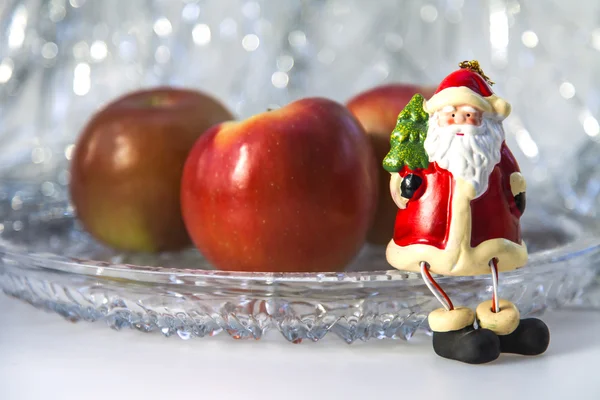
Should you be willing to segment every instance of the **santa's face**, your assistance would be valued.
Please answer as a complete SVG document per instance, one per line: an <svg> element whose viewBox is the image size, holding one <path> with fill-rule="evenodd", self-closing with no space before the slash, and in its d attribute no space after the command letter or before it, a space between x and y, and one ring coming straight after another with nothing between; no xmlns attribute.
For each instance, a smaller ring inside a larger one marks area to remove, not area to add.
<svg viewBox="0 0 600 400"><path fill-rule="evenodd" d="M479 110L467 105L453 107L446 107L433 114L430 118L428 131L424 146L431 162L436 162L440 167L450 171L455 178L461 178L471 183L475 188L477 198L487 190L489 176L500 159L500 149L505 137L501 122L486 116Z"/></svg>
<svg viewBox="0 0 600 400"><path fill-rule="evenodd" d="M475 108L465 105L456 107L450 106L438 111L438 123L440 127L446 127L452 125L467 125L480 126L482 122L482 112Z"/></svg>

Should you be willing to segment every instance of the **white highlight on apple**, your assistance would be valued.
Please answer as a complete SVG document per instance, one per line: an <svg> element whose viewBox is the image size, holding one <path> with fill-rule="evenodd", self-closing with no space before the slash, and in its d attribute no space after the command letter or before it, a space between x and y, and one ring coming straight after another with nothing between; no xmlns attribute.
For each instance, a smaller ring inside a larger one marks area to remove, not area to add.
<svg viewBox="0 0 600 400"><path fill-rule="evenodd" d="M116 150L113 155L113 165L116 170L122 170L126 169L137 162L135 155L136 154L129 138L126 135L116 136L115 139L116 146L115 148Z"/></svg>
<svg viewBox="0 0 600 400"><path fill-rule="evenodd" d="M232 175L232 179L238 188L243 189L247 181L247 177L249 173L248 163L248 159L249 153L247 145L244 145L239 148L240 154L236 164Z"/></svg>

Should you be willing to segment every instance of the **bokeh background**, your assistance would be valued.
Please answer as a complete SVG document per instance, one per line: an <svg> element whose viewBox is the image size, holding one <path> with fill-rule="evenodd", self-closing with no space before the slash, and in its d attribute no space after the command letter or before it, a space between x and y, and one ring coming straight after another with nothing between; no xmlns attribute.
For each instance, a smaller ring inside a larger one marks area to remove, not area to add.
<svg viewBox="0 0 600 400"><path fill-rule="evenodd" d="M507 140L528 179L527 243L538 252L538 266L545 273L517 271L512 279L504 281L501 294L516 301L524 315L563 305L574 299L585 306L600 307L600 280L596 242L599 223L586 215L596 215L600 190L600 73L600 2L596 0L377 0L0 0L0 214L10 217L0 222L1 237L28 250L4 259L4 291L38 306L57 312L70 320L103 320L116 329L131 326L144 331L160 330L164 335L199 336L225 331L256 338L275 325L288 340L320 337L330 330L329 321L336 321L335 334L350 342L366 336L409 338L437 303L426 291L416 290L401 277L388 283L385 271L382 280L367 278L372 291L363 291L363 281L342 287L337 276L329 287L341 297L327 297L320 279L305 283L276 286L279 295L269 304L261 300L272 292L271 280L265 280L265 296L260 282L214 277L185 282L174 275L146 273L154 284L131 290L129 268L104 269L105 263L199 267L198 252L150 256L116 253L97 244L75 225L68 203L69 163L78 133L93 113L113 98L132 90L162 85L183 86L203 90L224 102L241 119L307 96L325 96L341 102L368 88L396 81L434 87L463 60L478 59L487 75L496 83L494 90L513 104L513 113L505 122ZM487 280L455 281L444 284L451 296L465 306L489 298ZM388 266L380 253L366 251L350 269L384 271ZM86 260L85 271L97 267L96 276L79 274L83 265L70 263L66 275L47 270L62 264L63 256ZM199 323L191 319L175 319L170 310L179 309L192 314L199 303L213 311ZM188 303L172 286L193 287L195 300ZM555 249L567 242L571 244L545 257L544 249ZM393 325L385 318L394 312Z"/></svg>
<svg viewBox="0 0 600 400"><path fill-rule="evenodd" d="M28 174L39 177L40 171L51 171L54 176L45 187L52 194L54 185L65 186L69 179L66 167L77 135L90 115L109 100L132 89L162 85L186 86L203 90L223 100L240 119L306 96L324 96L343 102L360 91L385 83L404 82L435 86L464 59L478 59L487 75L496 83L494 90L512 103L514 112L505 124L509 141L533 187L554 191L555 198L577 212L595 213L594 200L600 187L595 168L600 137L600 2L559 0L532 1L502 0L377 0L125 0L1 0L0 5L0 167L2 174Z"/></svg>

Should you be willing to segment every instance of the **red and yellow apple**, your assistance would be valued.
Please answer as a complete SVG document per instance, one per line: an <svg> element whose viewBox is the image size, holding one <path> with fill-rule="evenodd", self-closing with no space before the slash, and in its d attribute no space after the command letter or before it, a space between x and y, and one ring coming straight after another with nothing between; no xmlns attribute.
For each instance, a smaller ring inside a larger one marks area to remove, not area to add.
<svg viewBox="0 0 600 400"><path fill-rule="evenodd" d="M227 109L213 98L196 91L171 88L159 88L135 92L120 98L109 104L93 116L81 134L76 144L72 160L70 189L72 201L77 215L86 230L99 240L117 249L125 250L154 252L179 249L190 244L180 210L180 185L183 168L188 153L199 136L213 125L234 118Z"/></svg>
<svg viewBox="0 0 600 400"><path fill-rule="evenodd" d="M183 217L193 242L210 262L221 270L276 272L309 272L342 270L357 253L363 244L374 214L377 200L377 166L367 137L359 123L345 107L333 101L319 98L309 98L294 102L280 109L259 114L241 122L226 122L213 127L198 140L189 155L182 178L181 195Z"/></svg>
<svg viewBox="0 0 600 400"><path fill-rule="evenodd" d="M396 124L398 115L416 93L420 93L426 98L430 98L435 91L435 87L422 87L405 84L390 84L371 89L356 96L347 103L347 107L361 123L369 137L376 156L379 176L379 197L377 209L373 224L367 236L369 242L375 244L386 244L391 240L397 211L397 207L393 201L389 192L389 184L390 174L382 168L382 163L390 148L390 136Z"/></svg>

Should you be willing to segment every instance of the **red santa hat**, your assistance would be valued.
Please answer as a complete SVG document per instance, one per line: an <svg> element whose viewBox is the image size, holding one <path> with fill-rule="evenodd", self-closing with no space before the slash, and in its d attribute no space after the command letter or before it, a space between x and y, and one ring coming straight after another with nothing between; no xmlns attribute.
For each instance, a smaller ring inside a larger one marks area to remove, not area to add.
<svg viewBox="0 0 600 400"><path fill-rule="evenodd" d="M502 120L510 114L511 108L510 104L503 99L495 95L491 89L490 85L493 84L482 71L477 61L464 61L459 64L460 69L449 74L441 83L432 97L424 102L423 107L430 115L442 108L448 106L469 105L486 112L494 114L498 119Z"/></svg>

